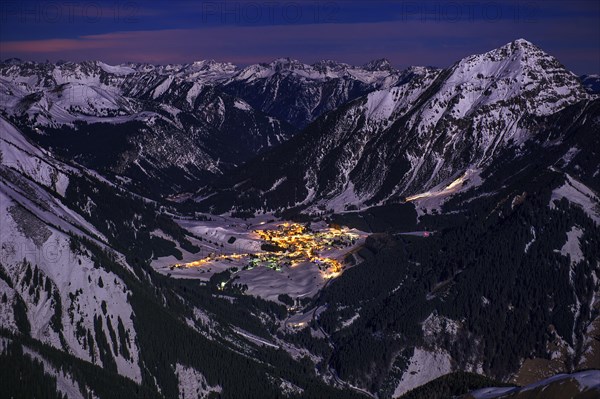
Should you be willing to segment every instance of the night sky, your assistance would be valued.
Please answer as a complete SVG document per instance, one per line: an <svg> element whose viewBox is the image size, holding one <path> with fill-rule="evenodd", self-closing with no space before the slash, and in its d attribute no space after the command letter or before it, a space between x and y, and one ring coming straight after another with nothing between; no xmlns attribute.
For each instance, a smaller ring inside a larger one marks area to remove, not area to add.
<svg viewBox="0 0 600 399"><path fill-rule="evenodd" d="M448 66L464 56L487 51L518 38L525 38L558 58L566 67L579 74L600 72L600 2L592 0L570 1L543 0L471 1L301 1L272 0L258 1L122 1L2 1L0 5L0 59L16 57L26 60L44 61L71 60L100 60L113 64L125 62L180 63L206 59L231 62L240 65L269 61L281 57L290 57L308 63L328 59L359 65L377 58L387 57L394 66L401 68L412 65Z"/></svg>

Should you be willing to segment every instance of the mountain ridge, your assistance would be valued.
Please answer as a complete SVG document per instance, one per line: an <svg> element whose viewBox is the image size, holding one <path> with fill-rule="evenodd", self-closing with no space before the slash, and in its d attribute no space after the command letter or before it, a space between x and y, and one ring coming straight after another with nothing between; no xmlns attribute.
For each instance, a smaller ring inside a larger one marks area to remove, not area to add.
<svg viewBox="0 0 600 399"><path fill-rule="evenodd" d="M569 72L555 59L525 40L517 40L491 52L467 57L445 70L427 70L409 80L391 88L372 92L345 105L317 120L290 144L283 146L286 156L271 151L272 158L261 158L266 163L280 169L279 175L254 188L248 181L242 184L243 189L265 190L285 176L279 156L296 164L290 168L303 170L304 176L294 176L296 188L280 184L280 190L289 192L285 206L334 204L333 211L344 210L335 206L335 202L346 202L353 206L367 206L396 200L428 190L444 181L448 184L469 169L477 169L498 150L511 145L519 145L529 139L524 127L528 118L543 117L578 101L591 99L575 75ZM253 172L247 172L231 185L245 181ZM267 198L266 209L273 209ZM256 168L265 170L258 160Z"/></svg>

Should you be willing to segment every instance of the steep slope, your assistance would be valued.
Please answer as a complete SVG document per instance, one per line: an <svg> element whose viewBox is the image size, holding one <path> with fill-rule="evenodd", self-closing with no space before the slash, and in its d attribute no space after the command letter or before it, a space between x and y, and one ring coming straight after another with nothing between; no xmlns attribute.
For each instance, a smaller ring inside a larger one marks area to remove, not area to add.
<svg viewBox="0 0 600 399"><path fill-rule="evenodd" d="M29 142L12 126L2 118L0 125L3 134L1 139L2 181L0 194L1 224L3 294L6 298L3 328L24 333L39 341L61 349L80 358L116 371L139 383L141 379L139 356L133 320L134 314L127 297L130 293L121 278L113 272L96 266L93 256L73 243L72 235L83 236L106 248L106 238L82 217L65 206L63 202L71 176L82 172L56 162ZM107 349L107 337L118 339L121 346ZM124 262L120 267L127 268Z"/></svg>
<svg viewBox="0 0 600 399"><path fill-rule="evenodd" d="M572 105L557 113L538 120L531 140L518 148L506 148L480 175L480 183L447 199L435 211L421 214L418 225L407 233L401 227L389 228L386 236L372 236L367 242L366 262L348 271L325 289L318 304L328 306L319 317L318 323L334 342L336 349L330 363L338 372L341 378L385 397L396 397L441 375L454 371L476 372L507 382L528 384L558 373L596 367L600 287L598 283L600 200L597 190L598 147L600 120L600 103L596 100ZM412 230L432 232L428 237L411 235ZM345 221L359 220L346 214Z"/></svg>
<svg viewBox="0 0 600 399"><path fill-rule="evenodd" d="M518 147L533 136L529 129L532 119L551 114L579 101L589 98L576 76L564 69L558 61L525 40L517 40L491 52L465 58L447 70L423 70L416 76L389 89L376 91L349 103L320 118L279 149L262 156L242 170L225 178L219 187L236 187L236 194L223 192L221 196L210 197L213 206L220 202L235 207L267 210L293 206L309 207L313 209L343 211L345 207L361 207L396 201L449 183L470 170L476 171L485 167L503 148ZM237 198L235 202L225 199L228 195Z"/></svg>

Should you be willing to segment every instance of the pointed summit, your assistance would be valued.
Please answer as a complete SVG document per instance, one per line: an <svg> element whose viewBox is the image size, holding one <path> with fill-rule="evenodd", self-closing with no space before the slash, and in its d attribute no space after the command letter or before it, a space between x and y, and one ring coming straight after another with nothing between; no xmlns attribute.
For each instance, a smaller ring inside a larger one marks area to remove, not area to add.
<svg viewBox="0 0 600 399"><path fill-rule="evenodd" d="M512 44L522 46L534 46L533 43L523 38L520 38L513 41Z"/></svg>
<svg viewBox="0 0 600 399"><path fill-rule="evenodd" d="M462 95L472 99L480 99L470 104L462 104L465 110L476 104L492 104L510 101L521 101L521 110L540 115L552 113L577 100L587 98L587 94L578 78L568 70L555 58L525 39L519 39L487 52L467 57L455 64L450 75L447 80L446 90L455 91L460 91Z"/></svg>
<svg viewBox="0 0 600 399"><path fill-rule="evenodd" d="M542 53L546 54L542 49L526 39L520 38L508 43L498 49L505 49L509 50L513 52L518 51L527 52Z"/></svg>
<svg viewBox="0 0 600 399"><path fill-rule="evenodd" d="M363 66L364 69L370 71L390 71L394 70L394 69L387 58L382 58L374 60L373 60L369 62Z"/></svg>
<svg viewBox="0 0 600 399"><path fill-rule="evenodd" d="M485 57L497 59L513 59L515 55L520 59L525 61L529 59L534 60L541 60L543 59L553 64L557 68L561 68L566 69L557 59L533 43L525 39L521 38L512 41L486 53L472 56L473 57Z"/></svg>

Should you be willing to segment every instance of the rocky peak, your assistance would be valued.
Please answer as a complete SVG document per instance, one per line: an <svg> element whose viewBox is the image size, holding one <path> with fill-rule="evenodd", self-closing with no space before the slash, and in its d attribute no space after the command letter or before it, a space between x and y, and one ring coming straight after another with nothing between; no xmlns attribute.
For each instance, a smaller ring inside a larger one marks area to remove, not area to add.
<svg viewBox="0 0 600 399"><path fill-rule="evenodd" d="M384 58L373 60L363 66L363 69L370 71L390 71L394 70L394 69L388 59Z"/></svg>

